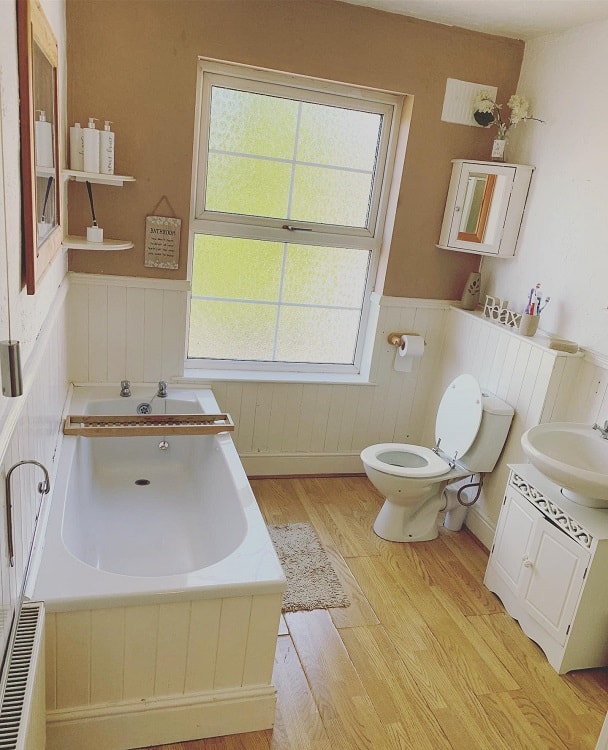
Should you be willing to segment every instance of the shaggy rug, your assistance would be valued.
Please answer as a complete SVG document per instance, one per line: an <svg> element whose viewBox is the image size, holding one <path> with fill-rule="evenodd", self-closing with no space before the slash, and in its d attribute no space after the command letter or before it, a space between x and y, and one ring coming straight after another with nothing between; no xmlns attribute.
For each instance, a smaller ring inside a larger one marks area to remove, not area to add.
<svg viewBox="0 0 608 750"><path fill-rule="evenodd" d="M267 527L287 579L287 589L283 597L282 612L288 612L349 606L350 602L345 593L325 550L311 525L307 523L298 523Z"/></svg>

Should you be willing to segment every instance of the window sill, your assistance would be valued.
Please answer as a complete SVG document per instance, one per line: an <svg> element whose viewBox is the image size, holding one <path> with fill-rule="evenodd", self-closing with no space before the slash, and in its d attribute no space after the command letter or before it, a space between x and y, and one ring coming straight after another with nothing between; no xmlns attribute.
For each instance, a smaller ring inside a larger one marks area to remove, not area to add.
<svg viewBox="0 0 608 750"><path fill-rule="evenodd" d="M279 372L236 370L189 369L183 377L173 378L172 382L185 386L206 384L213 381L236 382L247 382L258 383L263 382L276 383L301 384L305 383L339 385L374 385L366 374L361 373L349 375L334 373L323 373Z"/></svg>

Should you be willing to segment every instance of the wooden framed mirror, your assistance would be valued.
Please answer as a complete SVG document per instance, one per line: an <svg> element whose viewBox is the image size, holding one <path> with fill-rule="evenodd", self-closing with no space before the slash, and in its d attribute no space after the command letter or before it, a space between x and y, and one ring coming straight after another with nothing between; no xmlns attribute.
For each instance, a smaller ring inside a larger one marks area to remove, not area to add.
<svg viewBox="0 0 608 750"><path fill-rule="evenodd" d="M35 293L38 282L61 247L62 237L60 210L59 130L57 80L58 59L57 42L38 0L16 0L17 14L21 153L22 207L22 278L30 295Z"/></svg>

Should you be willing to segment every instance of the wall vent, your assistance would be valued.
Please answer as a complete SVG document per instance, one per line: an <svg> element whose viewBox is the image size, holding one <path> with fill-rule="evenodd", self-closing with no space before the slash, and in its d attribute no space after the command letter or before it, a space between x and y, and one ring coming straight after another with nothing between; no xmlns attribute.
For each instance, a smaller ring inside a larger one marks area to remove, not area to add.
<svg viewBox="0 0 608 750"><path fill-rule="evenodd" d="M44 614L42 603L23 604L19 617L15 635L8 654L7 673L0 709L0 750L34 750L34 748L44 748L44 671L42 667L45 654L41 654Z"/></svg>

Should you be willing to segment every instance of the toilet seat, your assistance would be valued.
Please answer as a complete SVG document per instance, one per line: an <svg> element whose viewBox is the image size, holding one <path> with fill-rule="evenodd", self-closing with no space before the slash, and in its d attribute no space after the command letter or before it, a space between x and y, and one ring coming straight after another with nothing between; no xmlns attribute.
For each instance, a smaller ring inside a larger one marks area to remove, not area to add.
<svg viewBox="0 0 608 750"><path fill-rule="evenodd" d="M382 473L396 476L416 478L431 478L440 476L447 473L451 468L449 464L432 450L423 446L399 443L384 443L370 446L364 449L361 454L364 464Z"/></svg>

